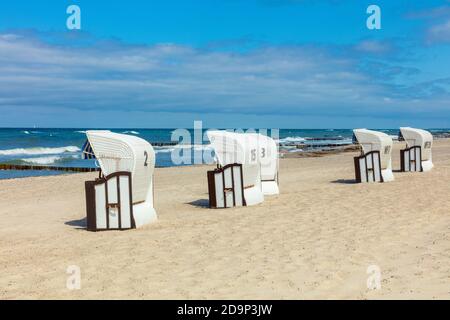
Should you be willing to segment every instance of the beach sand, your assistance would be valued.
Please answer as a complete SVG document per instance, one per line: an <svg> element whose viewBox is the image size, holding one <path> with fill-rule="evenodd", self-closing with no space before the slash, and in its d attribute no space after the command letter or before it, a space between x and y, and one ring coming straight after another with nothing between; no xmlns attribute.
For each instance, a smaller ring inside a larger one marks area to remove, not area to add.
<svg viewBox="0 0 450 320"><path fill-rule="evenodd" d="M79 299L83 298L172 299L393 299L450 299L450 140L436 140L433 151L435 168L429 173L395 173L395 182L380 184L355 184L353 162L356 151L315 158L281 159L280 196L267 197L265 202L259 206L217 210L207 208L207 166L197 166L156 169L155 183L156 208L160 221L141 229L121 232L87 232L84 228L85 206L84 181L93 178L96 174L81 174L0 181L0 298ZM81 271L81 290L67 290L66 283L69 276L66 272L69 265L78 265ZM373 291L367 288L368 268L371 264L378 266L381 272L381 288ZM395 143L393 169L399 168L399 150L403 143Z"/></svg>

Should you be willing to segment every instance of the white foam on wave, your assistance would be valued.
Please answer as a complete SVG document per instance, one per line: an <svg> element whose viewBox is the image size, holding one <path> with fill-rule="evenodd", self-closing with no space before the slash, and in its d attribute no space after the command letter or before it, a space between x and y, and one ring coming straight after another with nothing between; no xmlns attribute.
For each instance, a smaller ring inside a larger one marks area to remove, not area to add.
<svg viewBox="0 0 450 320"><path fill-rule="evenodd" d="M322 140L308 141L308 144L313 145L333 144L340 145L352 144L352 139L346 139L336 140L332 139L330 140L324 139Z"/></svg>
<svg viewBox="0 0 450 320"><path fill-rule="evenodd" d="M121 133L128 134L139 135L140 133L136 131L131 131L133 130L129 131L125 131Z"/></svg>
<svg viewBox="0 0 450 320"><path fill-rule="evenodd" d="M193 147L195 152L196 151L210 151L215 149L210 145L195 145Z"/></svg>
<svg viewBox="0 0 450 320"><path fill-rule="evenodd" d="M303 149L293 148L294 149L289 149L288 152L291 153L300 152L304 152L304 150Z"/></svg>
<svg viewBox="0 0 450 320"><path fill-rule="evenodd" d="M46 157L32 158L21 159L21 161L32 164L46 165L53 164L61 160L63 158L60 156L50 156Z"/></svg>
<svg viewBox="0 0 450 320"><path fill-rule="evenodd" d="M155 145L154 149L156 154L161 153L168 153L172 152L176 150L185 149L191 149L194 151L201 151L212 150L212 146L208 144L204 145L198 145L178 144L180 145L168 146L156 147Z"/></svg>
<svg viewBox="0 0 450 320"><path fill-rule="evenodd" d="M25 130L21 132L23 132L23 133L28 135L31 133L29 131Z"/></svg>
<svg viewBox="0 0 450 320"><path fill-rule="evenodd" d="M75 133L86 134L86 131L80 130L78 131L74 131Z"/></svg>
<svg viewBox="0 0 450 320"><path fill-rule="evenodd" d="M81 151L81 149L75 146L64 146L66 147L61 147L51 148L45 147L25 148L21 148L5 150L0 150L0 155L6 156L17 155L43 155L60 154L68 152L77 152Z"/></svg>
<svg viewBox="0 0 450 320"><path fill-rule="evenodd" d="M62 162L64 160L77 159L78 157L77 155L73 155L69 157L61 156L48 156L32 158L24 158L20 160L23 162L32 164L45 165L49 165L54 164L58 162Z"/></svg>
<svg viewBox="0 0 450 320"><path fill-rule="evenodd" d="M295 137L288 137L277 140L279 141L277 142L281 144L286 143L306 142L306 138L302 137L297 137L297 136Z"/></svg>
<svg viewBox="0 0 450 320"><path fill-rule="evenodd" d="M398 135L388 135L395 141L399 140L398 139Z"/></svg>
<svg viewBox="0 0 450 320"><path fill-rule="evenodd" d="M176 149L172 148L169 148L167 149L163 149L155 150L156 155L157 154L162 153L170 153Z"/></svg>

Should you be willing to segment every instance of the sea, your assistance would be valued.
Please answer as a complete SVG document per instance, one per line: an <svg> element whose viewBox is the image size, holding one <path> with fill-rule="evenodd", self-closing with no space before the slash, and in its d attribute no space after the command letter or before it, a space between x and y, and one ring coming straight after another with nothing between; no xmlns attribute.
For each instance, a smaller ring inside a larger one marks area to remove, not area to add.
<svg viewBox="0 0 450 320"><path fill-rule="evenodd" d="M80 128L63 129L51 128L0 128L0 164L7 164L36 166L83 168L93 168L97 166L95 160L82 160L82 147L86 140L86 129ZM206 128L195 140L193 130L188 129L191 139L180 138L177 129L108 129L114 132L137 136L150 142L156 151L156 167L166 167L184 165L173 161L172 154L181 148L193 157L195 152L204 151L212 152L205 135ZM303 152L323 150L351 144L353 134L351 129L281 129L277 130L260 131L261 133L275 137L279 143L281 152ZM67 174L67 172L32 170L0 170L0 179L6 179L48 175ZM436 135L450 135L450 129L427 129ZM382 131L396 139L398 135L398 129L375 129Z"/></svg>

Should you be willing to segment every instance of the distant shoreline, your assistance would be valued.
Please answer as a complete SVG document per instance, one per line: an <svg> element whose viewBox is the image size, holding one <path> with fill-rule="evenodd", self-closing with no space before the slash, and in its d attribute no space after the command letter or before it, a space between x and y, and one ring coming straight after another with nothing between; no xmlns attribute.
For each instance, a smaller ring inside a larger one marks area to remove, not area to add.
<svg viewBox="0 0 450 320"><path fill-rule="evenodd" d="M0 179L19 178L28 176L57 175L62 173L51 169L56 167L67 170L63 168L96 168L95 162L91 160L82 160L81 155L81 147L84 143L86 138L84 128L56 129L20 128L8 129L2 128L0 132L0 163L11 169L27 169L27 171L17 170L0 170ZM359 150L352 143L352 130L348 129L280 129L275 138L280 143L280 158L289 158L321 157L325 155ZM153 145L156 155L156 167L170 167L177 166L171 159L172 151L178 152L182 149L186 152L191 154L191 161L184 165L192 165L195 152L210 152L209 142L203 136L201 143L191 138L173 142L172 129L134 129L111 129L120 133L136 135L148 141ZM438 129L429 129L436 139L450 138L450 129L440 128ZM395 141L398 136L398 129L387 129L382 130ZM51 171L32 171L37 168Z"/></svg>

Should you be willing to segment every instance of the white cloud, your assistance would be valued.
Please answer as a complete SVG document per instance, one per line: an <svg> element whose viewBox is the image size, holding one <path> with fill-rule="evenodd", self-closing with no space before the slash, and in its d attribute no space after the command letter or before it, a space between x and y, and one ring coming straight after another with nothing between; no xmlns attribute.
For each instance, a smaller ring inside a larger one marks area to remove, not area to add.
<svg viewBox="0 0 450 320"><path fill-rule="evenodd" d="M432 43L450 43L450 19L446 21L435 25L431 27L430 27L427 33L427 40Z"/></svg>
<svg viewBox="0 0 450 320"><path fill-rule="evenodd" d="M450 43L450 5L445 5L433 7L421 10L409 12L406 15L407 18L412 19L419 19L427 21L429 25L425 33L425 39L428 44L446 43ZM450 1L446 2L450 3Z"/></svg>
<svg viewBox="0 0 450 320"><path fill-rule="evenodd" d="M363 40L356 45L355 48L358 51L375 54L384 54L389 52L393 50L392 45L389 43L385 41L371 40Z"/></svg>
<svg viewBox="0 0 450 320"><path fill-rule="evenodd" d="M361 67L360 51L380 54L386 51L385 43L365 41L358 45L342 49L340 53L328 48L309 46L262 47L245 53L235 53L205 50L172 44L149 46L128 45L119 43L98 42L87 46L50 44L30 36L0 35L0 110L17 110L33 107L51 110L72 109L83 112L89 112L93 110L155 112L217 112L251 114L295 114L324 115L349 114L374 115L381 110L387 114L411 109L409 85L389 84L399 74L410 75L400 67L382 64L378 67L389 71L389 76ZM439 104L449 95L444 91L433 91L434 95L439 94ZM421 98L425 100L434 98L429 91L423 91ZM389 108L381 104L390 99ZM393 100L397 109L392 110Z"/></svg>
<svg viewBox="0 0 450 320"><path fill-rule="evenodd" d="M434 19L448 16L450 13L450 5L441 5L443 6L434 7L416 11L408 12L406 15L407 18L414 19Z"/></svg>

